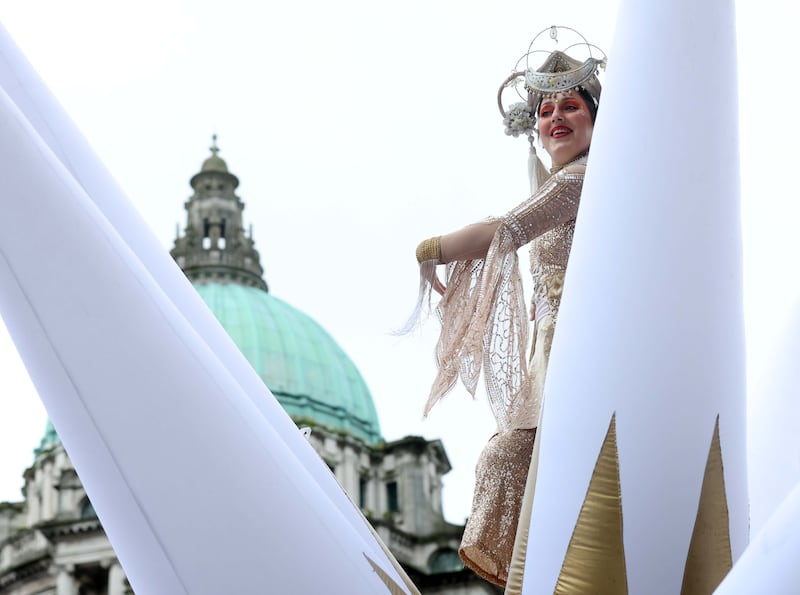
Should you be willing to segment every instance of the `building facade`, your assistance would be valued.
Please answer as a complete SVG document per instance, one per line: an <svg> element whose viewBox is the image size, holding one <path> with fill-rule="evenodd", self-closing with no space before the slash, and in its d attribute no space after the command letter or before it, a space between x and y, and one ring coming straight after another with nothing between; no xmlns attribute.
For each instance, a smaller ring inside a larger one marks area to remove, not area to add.
<svg viewBox="0 0 800 595"><path fill-rule="evenodd" d="M252 233L245 233L243 222L244 204L235 192L240 180L229 171L214 140L210 155L190 181L193 193L186 203L187 226L175 241L172 256L282 406L299 426L310 428L310 442L424 595L474 595L503 592L464 568L457 554L463 527L445 521L442 509L442 477L451 467L442 442L411 435L391 442L384 441L372 396L355 365L335 341L315 320L269 293ZM125 595L134 593L53 426L49 422L30 468L24 471L23 501L0 503L0 595Z"/></svg>

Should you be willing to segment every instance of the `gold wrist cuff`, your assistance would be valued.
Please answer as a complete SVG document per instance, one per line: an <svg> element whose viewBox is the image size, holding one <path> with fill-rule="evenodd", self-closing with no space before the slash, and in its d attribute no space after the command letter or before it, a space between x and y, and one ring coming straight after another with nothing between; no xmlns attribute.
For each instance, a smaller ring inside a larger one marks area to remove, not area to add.
<svg viewBox="0 0 800 595"><path fill-rule="evenodd" d="M429 260L440 260L441 256L441 249L440 236L436 236L425 240L419 244L416 250L416 257L419 263Z"/></svg>

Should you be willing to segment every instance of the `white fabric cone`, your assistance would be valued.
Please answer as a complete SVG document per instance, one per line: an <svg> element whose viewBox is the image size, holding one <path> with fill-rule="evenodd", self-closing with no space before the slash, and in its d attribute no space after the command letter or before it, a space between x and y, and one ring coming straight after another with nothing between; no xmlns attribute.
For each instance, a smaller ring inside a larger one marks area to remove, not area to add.
<svg viewBox="0 0 800 595"><path fill-rule="evenodd" d="M800 484L790 493L765 524L760 532L754 535L753 540L726 578L714 593L716 595L752 595L759 594L782 595L795 595L800 592L800 524Z"/></svg>
<svg viewBox="0 0 800 595"><path fill-rule="evenodd" d="M748 428L748 476L750 492L751 532L756 535L800 480L800 366L800 307L796 307L775 347L765 372L756 383L749 407Z"/></svg>
<svg viewBox="0 0 800 595"><path fill-rule="evenodd" d="M285 416L275 421L269 407L260 407L213 352L86 193L87 186L111 182L103 171L93 180L91 160L80 164L86 174L79 185L6 93L0 91L0 157L3 175L3 229L0 235L0 310L42 399L65 444L135 590L142 593L317 592L379 593L387 589L366 559L367 554L399 583L399 578L353 505L337 506L319 484L321 473L307 471L284 441L287 436L311 450ZM34 110L34 117L73 167L88 153L64 148L80 137L54 135L61 116ZM4 78L26 102L35 94L18 71ZM155 254L137 216L120 225ZM121 199L109 207L119 217L133 212L117 192L95 194ZM4 39L2 54L5 66L14 53ZM325 473L344 503L348 500L325 468ZM206 309L196 308L195 317L212 316ZM237 506L219 508L233 497ZM272 398L260 382L258 390Z"/></svg>
<svg viewBox="0 0 800 595"><path fill-rule="evenodd" d="M372 539L368 529L324 463L310 445L299 433L296 426L269 391L161 244L148 227L63 109L18 49L4 28L0 24L0 86L17 106L56 157L62 163L139 259L158 285L236 379L256 406L291 449L293 455L309 470L328 496L349 519L366 540Z"/></svg>
<svg viewBox="0 0 800 595"><path fill-rule="evenodd" d="M748 542L744 438L745 399L738 163L736 55L734 9L731 0L623 0L601 99L545 391L541 447L523 585L525 595L552 593L612 415L616 412L628 593L679 594L707 459L718 415L734 561Z"/></svg>

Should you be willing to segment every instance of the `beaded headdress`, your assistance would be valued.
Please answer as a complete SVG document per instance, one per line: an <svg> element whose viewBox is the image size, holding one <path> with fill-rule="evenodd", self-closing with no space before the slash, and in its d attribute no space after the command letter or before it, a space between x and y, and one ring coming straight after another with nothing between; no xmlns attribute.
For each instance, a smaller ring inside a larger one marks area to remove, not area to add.
<svg viewBox="0 0 800 595"><path fill-rule="evenodd" d="M571 90L583 90L593 99L596 108L599 101L601 87L598 77L599 69L605 68L607 58L604 52L586 40L584 36L569 27L553 26L538 32L529 45L528 50L517 62L511 75L504 80L497 94L498 107L503 117L506 134L515 137L526 135L530 141L531 155L528 166L533 193L548 173L536 155L534 143L534 135L536 131L536 110L542 98ZM512 87L523 101L511 105L506 109L503 104L503 92ZM568 40L562 49L552 49L561 42L559 36ZM536 69L531 63L542 57L546 58ZM546 32L550 42L544 37Z"/></svg>
<svg viewBox="0 0 800 595"><path fill-rule="evenodd" d="M525 69L525 87L532 98L543 97L572 89L586 89L595 101L599 101L600 85L597 75L598 69L605 66L605 59L589 58L582 63L561 51L557 50L552 52L543 65L537 70Z"/></svg>

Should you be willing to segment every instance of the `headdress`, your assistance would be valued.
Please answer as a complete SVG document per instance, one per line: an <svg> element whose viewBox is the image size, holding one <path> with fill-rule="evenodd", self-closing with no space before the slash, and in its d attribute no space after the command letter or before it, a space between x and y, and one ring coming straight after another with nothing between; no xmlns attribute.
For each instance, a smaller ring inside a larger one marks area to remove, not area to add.
<svg viewBox="0 0 800 595"><path fill-rule="evenodd" d="M531 180L531 192L535 191L548 175L546 170L536 154L534 143L534 133L536 129L536 109L543 98L571 90L585 90L593 100L596 106L599 101L601 86L597 76L600 68L605 68L607 58L604 52L589 42L580 33L568 27L553 26L539 32L530 43L527 51L517 62L511 75L504 80L498 92L498 106L503 117L507 135L516 137L524 133L530 141L531 155L529 161L529 173ZM505 109L503 105L503 92L512 86L523 101L511 105ZM559 33L572 40L562 49L553 49L559 42ZM534 58L547 56L537 69L530 65ZM542 35L549 32L549 43ZM580 56L583 61L574 57L570 54Z"/></svg>

